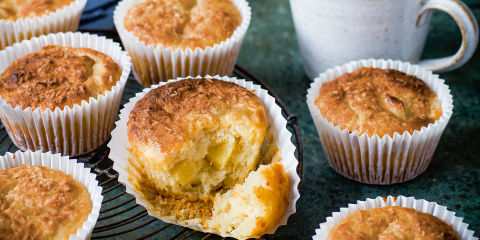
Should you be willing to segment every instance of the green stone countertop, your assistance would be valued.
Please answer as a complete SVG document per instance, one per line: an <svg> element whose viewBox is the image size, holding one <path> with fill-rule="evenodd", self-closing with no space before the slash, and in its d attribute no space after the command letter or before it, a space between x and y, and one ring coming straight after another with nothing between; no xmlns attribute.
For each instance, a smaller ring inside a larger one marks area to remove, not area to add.
<svg viewBox="0 0 480 240"><path fill-rule="evenodd" d="M306 92L311 82L304 74L288 0L260 0L250 2L253 11L251 24L241 50L238 63L257 76L277 93L293 114L297 115L300 133L304 146L304 165L300 193L301 197L297 203L297 212L289 218L288 225L279 228L273 239L308 239L315 234L315 229L333 212L359 200L389 195L404 195L435 202L447 206L449 210L455 211L457 216L464 217L464 221L470 225L471 230L476 231L475 236L480 237L480 181L480 54L478 50L467 64L455 71L439 74L450 87L453 95L454 103L453 115L441 139L436 152L428 169L418 178L405 183L388 186L371 186L349 180L336 173L329 165L324 153L317 133L306 104ZM444 13L436 12L432 18L432 25L423 56L427 58L446 56L454 53L460 45L461 35L453 19ZM480 22L480 8L472 9ZM478 5L480 1L464 1L470 5Z"/></svg>

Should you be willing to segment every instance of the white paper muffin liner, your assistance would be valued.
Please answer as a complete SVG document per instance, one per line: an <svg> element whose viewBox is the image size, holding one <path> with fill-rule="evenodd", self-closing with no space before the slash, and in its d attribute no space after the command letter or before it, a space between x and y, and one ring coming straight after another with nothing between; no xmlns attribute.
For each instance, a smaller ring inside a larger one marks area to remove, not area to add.
<svg viewBox="0 0 480 240"><path fill-rule="evenodd" d="M307 103L321 141L324 152L332 168L340 174L350 179L364 183L373 184L391 184L403 182L415 178L426 170L431 160L441 136L452 114L453 102L449 87L435 74L418 66L399 61L369 59L350 62L340 67L336 67L328 70L315 79L308 90L307 97ZM383 69L394 69L415 76L425 82L438 97L442 111L442 116L436 121L418 131L416 130L411 134L407 131L400 133L395 132L393 136L385 135L381 138L376 134L370 137L366 133L359 135L358 131L350 132L346 129L342 129L325 119L315 104L320 89L323 83L328 82L339 76L353 71L364 66L370 66Z"/></svg>
<svg viewBox="0 0 480 240"><path fill-rule="evenodd" d="M30 39L30 38L51 33L61 32L76 31L78 27L82 12L86 4L87 0L76 0L69 4L57 10L40 16L18 19L14 21L10 20L0 19L0 50L17 42Z"/></svg>
<svg viewBox="0 0 480 240"><path fill-rule="evenodd" d="M147 45L132 33L127 31L124 26L124 18L127 12L133 5L142 0L124 0L119 3L114 12L114 20L115 26L124 46L128 52L132 59L134 76L142 85L147 86L179 77L214 75L231 75L239 52L250 22L251 16L251 10L246 0L233 0L234 5L237 7L242 17L242 22L233 33L231 37L213 46L209 46L203 49L199 48L182 50L181 48L176 49L166 46L149 44Z"/></svg>
<svg viewBox="0 0 480 240"><path fill-rule="evenodd" d="M30 151L22 152L21 150L14 153L7 153L3 156L0 156L0 169L7 169L20 166L26 164L36 166L42 166L61 171L72 176L76 180L83 184L89 193L92 204L92 209L82 227L77 230L75 234L71 234L69 238L71 240L82 240L89 239L98 217L103 198L102 194L102 188L98 185L98 181L96 179L96 175L90 172L90 168L85 167L83 163L79 163L74 159L70 159L66 156L62 156L59 154L43 153L39 151L34 152Z"/></svg>
<svg viewBox="0 0 480 240"><path fill-rule="evenodd" d="M282 163L289 177L290 183L289 204L282 218L274 228L266 233L273 234L279 226L287 224L288 217L292 214L296 212L296 203L300 196L298 189L300 179L296 171L298 162L295 156L295 147L290 139L292 135L286 128L287 123L286 119L282 116L281 109L276 103L274 98L258 85L251 82L240 79L216 76L206 76L206 78L212 78L235 83L251 91L260 98L265 107L268 121L270 125L270 130L269 134L273 134L273 140L278 148ZM130 166L129 158L133 158L129 150L131 146L128 139L127 130L127 124L130 114L136 103L146 95L151 90L171 82L182 80L187 78L179 78L174 80L170 80L147 88L140 92L128 102L120 112L120 120L116 122L116 127L112 132L112 138L108 145L110 149L109 158L114 161L113 169L119 173L118 181L124 184L127 192L136 197L136 202L148 210L150 215L154 216L152 211L146 202L140 198L135 187L130 182L128 178L130 174L127 170ZM209 232L219 234L218 232L205 229L198 225L185 225L175 222L170 221L165 217L155 216L165 222L183 226L204 232ZM230 235L220 235L223 237L231 237Z"/></svg>
<svg viewBox="0 0 480 240"><path fill-rule="evenodd" d="M367 198L365 201L358 201L357 204L350 204L345 208L340 208L340 212L333 212L331 216L326 218L326 222L320 224L320 228L315 230L316 234L313 236L313 240L326 240L332 228L342 220L358 210L365 210L375 208L391 206L398 206L412 208L422 212L431 214L443 220L457 232L462 240L477 240L479 239L473 236L474 232L468 229L468 224L463 222L463 218L454 216L456 212L448 211L446 207L438 204L434 202L430 202L425 200L418 200L413 197L407 197L401 196L395 197L390 196L386 197L379 197L372 199Z"/></svg>
<svg viewBox="0 0 480 240"><path fill-rule="evenodd" d="M63 46L86 47L102 52L111 57L122 68L122 74L119 81L111 90L99 95L97 99L92 97L87 101L82 101L81 105L76 104L71 108L67 106L63 108L47 109L43 111L39 108L34 109L30 107L23 109L19 106L13 107L0 96L0 118L10 137L17 147L23 150L36 150L49 151L66 155L75 156L92 151L107 140L114 126L122 95L130 70L131 63L127 53L121 49L119 44L110 39L85 33L73 33L69 32L44 35L17 43L0 51L0 74L15 60L29 53L38 51L45 45L54 44Z"/></svg>

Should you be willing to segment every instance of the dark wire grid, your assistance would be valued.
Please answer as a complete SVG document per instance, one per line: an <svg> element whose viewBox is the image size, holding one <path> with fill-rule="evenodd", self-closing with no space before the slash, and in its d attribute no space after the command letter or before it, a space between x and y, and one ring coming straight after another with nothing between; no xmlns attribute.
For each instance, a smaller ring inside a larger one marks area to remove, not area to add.
<svg viewBox="0 0 480 240"><path fill-rule="evenodd" d="M153 217L149 216L146 210L135 202L135 198L129 194L125 192L125 188L122 184L118 182L118 173L113 170L113 162L108 158L109 150L105 143L93 152L77 157L78 161L91 168L93 173L97 174L97 179L100 185L103 189L102 194L104 198L98 220L92 234L91 239L122 239L126 237L130 239L199 239L223 239L215 234L207 234L170 224L165 223ZM267 90L269 94L275 98L278 105L282 108L284 116L287 118L287 126L293 133L297 151L296 152L299 163L297 169L300 178L302 177L303 155L303 148L297 127L296 116L291 114L286 108L282 101L278 97L271 89L252 74L247 71L243 68L237 65L234 71L234 76L254 82ZM132 97L138 92L142 91L143 87L135 81L132 75L128 81L122 99L122 107ZM0 125L0 148L2 153L16 151L17 149L8 136L5 130L4 126Z"/></svg>

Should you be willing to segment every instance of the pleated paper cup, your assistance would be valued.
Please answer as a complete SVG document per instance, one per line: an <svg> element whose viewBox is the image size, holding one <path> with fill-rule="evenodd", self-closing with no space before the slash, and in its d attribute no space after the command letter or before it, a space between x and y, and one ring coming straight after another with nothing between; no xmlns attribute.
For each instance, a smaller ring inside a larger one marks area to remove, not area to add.
<svg viewBox="0 0 480 240"><path fill-rule="evenodd" d="M339 212L333 212L331 217L327 217L326 222L320 224L319 228L315 230L316 234L313 236L313 240L326 240L331 230L342 220L358 210L364 210L382 207L396 206L412 208L418 211L430 214L443 220L457 232L461 240L477 240L479 239L473 236L474 232L468 229L468 224L463 222L463 218L455 216L455 212L448 211L446 207L438 204L434 202L430 202L425 200L418 200L413 197L407 197L401 196L395 197L389 196L387 197L379 197L372 199L367 198L365 201L358 201L357 204L350 204L345 208L341 208Z"/></svg>
<svg viewBox="0 0 480 240"><path fill-rule="evenodd" d="M34 152L30 151L22 152L21 150L14 153L7 153L3 156L0 156L0 169L7 169L20 166L25 164L35 166L42 166L61 171L72 176L76 180L83 184L83 185L88 191L92 205L92 209L82 227L77 230L75 234L71 234L69 238L71 240L80 240L89 239L96 222L98 218L103 198L102 194L102 188L98 185L98 181L96 179L96 175L90 172L90 168L85 167L83 163L79 163L74 159L70 159L66 156L62 156L59 154L53 154L49 152L43 153L39 151Z"/></svg>
<svg viewBox="0 0 480 240"><path fill-rule="evenodd" d="M76 31L78 27L82 12L86 4L87 0L76 0L69 4L56 10L57 11L47 13L40 16L31 17L18 19L14 21L12 20L8 20L0 19L0 50L17 42L29 39L50 33Z"/></svg>
<svg viewBox="0 0 480 240"><path fill-rule="evenodd" d="M399 61L370 59L351 62L340 67L336 67L328 70L315 79L308 90L307 97L307 103L321 141L324 152L332 168L340 174L350 179L364 183L386 185L408 181L418 176L426 170L431 160L441 136L452 114L453 108L453 102L449 87L435 74L419 66ZM437 96L441 105L442 113L440 118L427 126L415 131L411 134L407 131L400 133L395 132L392 136L388 135L380 136L376 135L370 136L366 133L359 135L358 131L351 132L347 129L342 129L324 118L315 103L322 84L346 73L350 73L359 68L369 66L376 68L397 70L416 77L424 81Z"/></svg>
<svg viewBox="0 0 480 240"><path fill-rule="evenodd" d="M288 217L292 214L296 212L296 203L300 196L298 189L300 179L296 171L298 162L295 156L295 147L291 141L291 133L286 129L287 122L281 113L281 109L276 103L274 98L258 85L251 82L240 79L216 76L206 76L206 78L212 78L235 83L253 92L261 100L265 107L269 128L266 139L269 145L263 152L264 156L270 156L274 159L280 158L280 161L283 165L290 181L289 204L282 218L277 225L268 231L267 234L273 234L279 226L287 224ZM165 222L182 226L205 232L209 232L221 235L223 237L232 237L229 235L222 235L217 232L205 229L198 225L192 224L184 224L170 221L168 216L156 216L154 211L141 197L142 193L130 182L129 178L135 177L128 172L136 170L130 164L129 159L134 159L129 150L131 146L128 139L127 130L127 124L130 114L136 103L146 95L151 90L171 82L180 81L188 78L180 78L152 86L138 93L128 102L120 112L120 120L116 122L116 127L112 132L112 138L108 145L110 149L109 158L114 161L113 167L119 174L119 181L126 186L126 191L136 197L137 203L143 206L148 210L149 214L160 219ZM278 149L272 154L274 148ZM201 78L200 76L195 78Z"/></svg>
<svg viewBox="0 0 480 240"><path fill-rule="evenodd" d="M27 54L38 51L44 46L51 44L64 46L83 47L94 49L111 57L123 69L120 79L112 89L101 94L96 99L92 97L86 101L82 101L80 105L76 104L71 108L67 105L62 109L58 108L42 110L38 108L34 109L28 107L24 109L20 106L13 107L0 96L0 118L14 144L21 150L36 150L49 151L71 156L81 155L95 149L107 140L114 126L122 95L130 70L130 59L126 52L122 50L119 44L110 39L85 33L68 33L51 34L23 41L0 51L0 72L4 72L7 67L15 60L20 58Z"/></svg>
<svg viewBox="0 0 480 240"><path fill-rule="evenodd" d="M114 12L114 20L115 26L124 46L132 58L134 76L142 85L147 86L179 77L215 75L231 75L245 35L249 25L251 17L251 10L246 0L233 0L233 4L237 7L242 17L242 22L233 33L231 37L213 46L209 46L203 49L198 47L194 49L188 48L184 50L180 48L175 49L171 47L151 44L147 45L131 32L127 31L124 26L124 18L128 10L135 4L142 0L124 0L119 3Z"/></svg>

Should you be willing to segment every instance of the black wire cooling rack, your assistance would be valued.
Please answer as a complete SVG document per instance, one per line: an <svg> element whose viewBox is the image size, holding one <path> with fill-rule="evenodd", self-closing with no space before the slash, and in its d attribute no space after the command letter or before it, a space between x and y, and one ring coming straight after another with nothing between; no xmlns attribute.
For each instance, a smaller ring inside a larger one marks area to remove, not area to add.
<svg viewBox="0 0 480 240"><path fill-rule="evenodd" d="M117 181L118 177L118 173L113 170L113 162L108 158L109 150L105 143L94 151L77 158L79 162L83 162L86 166L90 167L97 176L98 183L103 189L102 194L104 197L99 217L90 239L177 239L181 240L188 239L222 239L218 236L213 234L206 234L171 224L165 223L153 217L149 216L145 208L137 204L134 197L125 192L125 187ZM278 105L282 108L284 116L287 118L287 127L292 131L295 144L297 148L296 154L299 162L297 171L300 177L302 177L303 156L303 150L301 141L297 127L296 116L291 114L286 108L283 103L274 92L260 80L243 68L237 65L234 71L234 76L254 82L260 85L270 93L276 100ZM138 92L142 91L143 87L131 76L130 76L122 98L122 107L132 97ZM6 133L4 126L0 125L0 151L3 155L6 152L15 152L17 149ZM270 236L266 236L262 238L267 238Z"/></svg>

